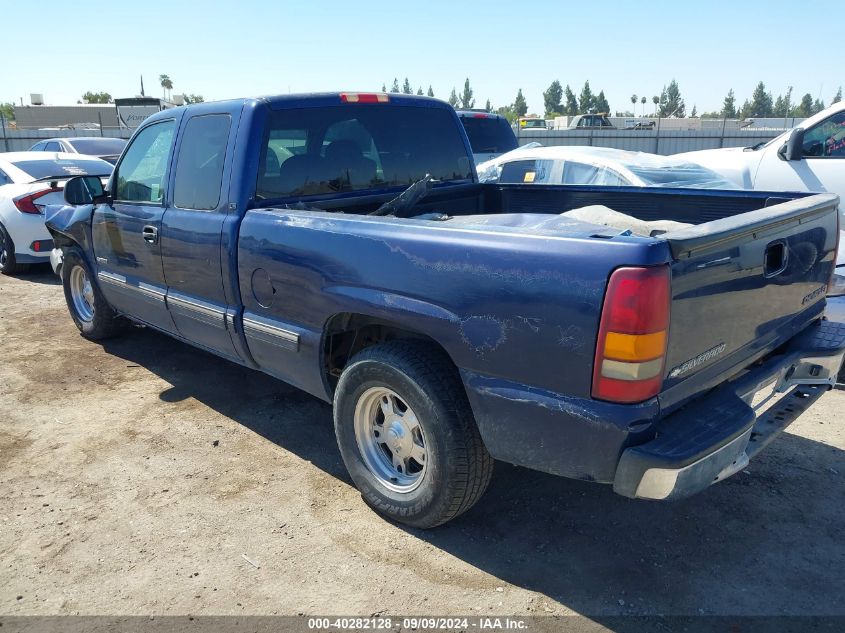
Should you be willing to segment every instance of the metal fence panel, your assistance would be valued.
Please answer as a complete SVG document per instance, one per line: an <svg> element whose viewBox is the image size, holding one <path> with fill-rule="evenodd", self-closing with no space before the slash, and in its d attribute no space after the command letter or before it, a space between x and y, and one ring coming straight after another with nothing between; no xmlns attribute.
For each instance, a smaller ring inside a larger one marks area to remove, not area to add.
<svg viewBox="0 0 845 633"><path fill-rule="evenodd" d="M668 155L677 153L725 147L745 147L769 140L781 134L783 130L735 129L710 129L698 131L655 130L543 130L519 131L517 140L521 146L535 141L547 146L595 146Z"/></svg>
<svg viewBox="0 0 845 633"><path fill-rule="evenodd" d="M89 137L103 137L129 139L134 130L117 128L107 128L91 130L87 129L40 130L34 129L10 129L4 125L0 125L1 134L0 143L0 151L25 151L40 140L51 138Z"/></svg>

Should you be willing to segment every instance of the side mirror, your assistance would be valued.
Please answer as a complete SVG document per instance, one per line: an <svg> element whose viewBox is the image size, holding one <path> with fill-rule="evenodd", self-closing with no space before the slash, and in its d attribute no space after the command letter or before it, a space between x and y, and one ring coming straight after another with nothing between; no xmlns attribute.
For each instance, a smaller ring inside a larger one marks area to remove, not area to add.
<svg viewBox="0 0 845 633"><path fill-rule="evenodd" d="M106 201L107 199L100 177L92 176L78 176L67 181L64 188L64 197L67 204L76 205L96 204Z"/></svg>
<svg viewBox="0 0 845 633"><path fill-rule="evenodd" d="M799 127L792 130L786 143L778 151L779 156L784 160L789 161L797 161L802 159L803 155L803 148L805 129Z"/></svg>

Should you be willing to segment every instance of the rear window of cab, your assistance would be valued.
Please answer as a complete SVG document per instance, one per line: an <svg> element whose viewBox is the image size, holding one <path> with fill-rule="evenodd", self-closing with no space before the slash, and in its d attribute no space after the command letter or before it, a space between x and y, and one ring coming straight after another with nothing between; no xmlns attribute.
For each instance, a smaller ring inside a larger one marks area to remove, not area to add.
<svg viewBox="0 0 845 633"><path fill-rule="evenodd" d="M460 124L450 110L439 108L355 103L328 107L284 109L270 113L261 152L257 190L258 199L310 196L377 188L406 187L430 174L436 181L463 181L473 178L472 164L466 149Z"/></svg>

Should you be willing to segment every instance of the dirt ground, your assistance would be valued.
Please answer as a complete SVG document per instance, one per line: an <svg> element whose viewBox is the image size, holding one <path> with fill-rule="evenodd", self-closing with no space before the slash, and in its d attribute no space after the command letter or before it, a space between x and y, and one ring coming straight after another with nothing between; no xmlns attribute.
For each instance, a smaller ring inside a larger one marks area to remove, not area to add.
<svg viewBox="0 0 845 633"><path fill-rule="evenodd" d="M557 478L499 463L488 493L474 509L449 525L427 532L401 528L382 519L364 505L345 472L334 441L330 406L268 377L223 361L143 328L103 346L81 338L67 314L59 281L46 271L14 278L0 276L0 613L8 614L586 614L596 621L619 614L654 615L845 615L845 391L830 391L742 473L689 500L670 505L616 497L608 487Z"/></svg>

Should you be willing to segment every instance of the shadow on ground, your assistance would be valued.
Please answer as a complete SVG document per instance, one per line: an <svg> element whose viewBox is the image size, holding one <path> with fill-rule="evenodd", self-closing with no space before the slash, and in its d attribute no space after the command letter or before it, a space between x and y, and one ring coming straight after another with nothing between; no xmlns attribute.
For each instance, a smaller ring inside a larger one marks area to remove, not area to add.
<svg viewBox="0 0 845 633"><path fill-rule="evenodd" d="M15 278L27 282L46 285L61 285L61 279L57 275L53 273L51 266L48 264L32 264L26 271L14 274Z"/></svg>
<svg viewBox="0 0 845 633"><path fill-rule="evenodd" d="M499 463L488 493L474 509L446 526L430 531L409 530L413 535L506 582L547 595L569 608L598 620L609 614L670 615L726 614L813 615L845 614L842 588L845 584L845 453L834 447L785 433L745 471L691 499L670 505L619 498L606 486L563 479ZM168 403L192 397L345 482L349 481L335 444L329 405L260 373L232 364L148 330L138 330L133 335L107 343L104 350L151 370L173 386L160 395Z"/></svg>

